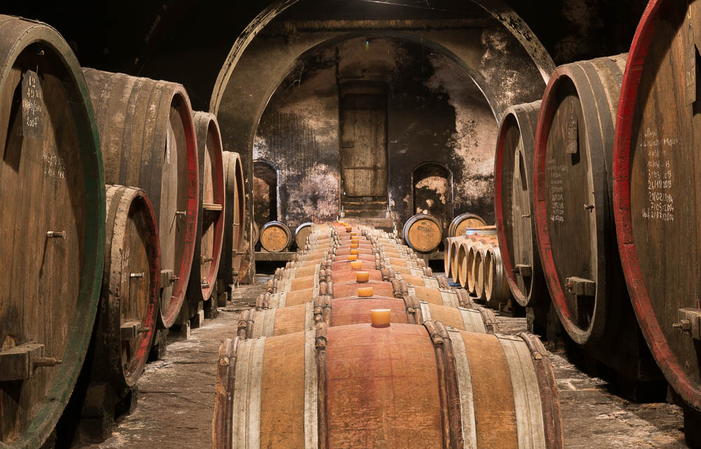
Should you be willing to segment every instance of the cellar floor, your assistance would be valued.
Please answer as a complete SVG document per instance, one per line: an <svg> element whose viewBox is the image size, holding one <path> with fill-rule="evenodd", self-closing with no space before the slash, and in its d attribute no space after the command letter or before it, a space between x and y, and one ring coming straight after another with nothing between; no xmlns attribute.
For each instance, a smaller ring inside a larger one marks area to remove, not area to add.
<svg viewBox="0 0 701 449"><path fill-rule="evenodd" d="M222 340L236 334L238 310L255 301L255 297L262 291L267 277L257 276L258 284L240 289L241 299L220 310L217 318L205 321L203 327L193 330L189 339L169 343L166 358L148 365L139 383L138 407L134 413L121 419L109 439L101 444L82 446L93 448L159 448L178 447L211 448L211 424L214 402L215 371L219 345ZM585 375L565 359L561 351L552 354L560 395L566 447L570 449L587 448L684 448L683 415L679 407L665 403L635 404L609 392L606 381ZM526 319L499 316L502 333L516 333L526 330Z"/></svg>

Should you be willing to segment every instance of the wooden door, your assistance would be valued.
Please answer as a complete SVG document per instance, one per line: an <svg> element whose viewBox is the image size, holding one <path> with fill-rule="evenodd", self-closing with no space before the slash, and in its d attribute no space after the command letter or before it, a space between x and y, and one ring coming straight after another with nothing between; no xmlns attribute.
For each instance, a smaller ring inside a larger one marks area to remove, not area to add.
<svg viewBox="0 0 701 449"><path fill-rule="evenodd" d="M386 96L377 94L348 94L343 96L341 107L341 173L346 197L387 197L387 150L386 123L387 115Z"/></svg>

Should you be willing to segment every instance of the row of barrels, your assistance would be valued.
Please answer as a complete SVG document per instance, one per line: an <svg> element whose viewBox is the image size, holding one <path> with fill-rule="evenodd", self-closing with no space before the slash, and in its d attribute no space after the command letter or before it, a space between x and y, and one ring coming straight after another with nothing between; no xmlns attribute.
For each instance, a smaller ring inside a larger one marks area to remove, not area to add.
<svg viewBox="0 0 701 449"><path fill-rule="evenodd" d="M406 244L415 251L422 253L429 253L438 250L440 246L443 242L444 236L451 238L465 235L467 229L486 226L486 222L478 215L471 213L464 213L455 217L446 229L438 218L428 214L417 214L409 218L405 223L402 230L402 235ZM448 247L443 249L447 251Z"/></svg>
<svg viewBox="0 0 701 449"><path fill-rule="evenodd" d="M254 223L254 227L252 240L254 245L260 243L261 249L270 252L282 252L286 250L291 250L295 245L298 250L304 248L307 238L312 231L313 223L309 222L303 223L297 227L293 233L289 226L282 222L278 221L271 221L260 227Z"/></svg>
<svg viewBox="0 0 701 449"><path fill-rule="evenodd" d="M483 303L492 308L500 310L506 306L512 297L500 251L496 228L495 226L482 226L466 229L464 235L453 237L445 239L444 265L446 274L462 287L476 300Z"/></svg>
<svg viewBox="0 0 701 449"><path fill-rule="evenodd" d="M436 278L414 252L391 235L373 229L337 223L313 226L305 247L284 269L278 270L253 309L242 311L236 336L220 346L212 436L215 448L248 447L252 441L256 447L404 447L408 448L471 447L563 447L559 400L550 360L539 339L529 334L499 336L493 312L473 305L464 290L451 289L444 278Z"/></svg>
<svg viewBox="0 0 701 449"><path fill-rule="evenodd" d="M0 291L0 447L39 448L52 432L71 395L82 368L91 382L107 383L117 396L132 387L143 371L156 330L168 328L210 298L219 277L230 281L242 241L243 171L238 154L224 154L216 120L210 113L193 112L185 89L179 84L81 68L73 52L58 32L43 23L0 15L0 109L0 131L3 148L0 164L0 267L5 273Z"/></svg>
<svg viewBox="0 0 701 449"><path fill-rule="evenodd" d="M568 336L598 358L636 381L655 374L644 366L651 353L669 384L685 404L689 415L697 416L701 407L701 358L698 347L701 336L700 290L701 248L699 242L701 185L697 182L701 168L698 150L698 53L701 13L699 4L661 0L649 2L627 54L558 66L547 86L542 101L511 107L503 117L498 138L495 167L495 201L499 245L513 295L523 307L549 308L546 291Z"/></svg>

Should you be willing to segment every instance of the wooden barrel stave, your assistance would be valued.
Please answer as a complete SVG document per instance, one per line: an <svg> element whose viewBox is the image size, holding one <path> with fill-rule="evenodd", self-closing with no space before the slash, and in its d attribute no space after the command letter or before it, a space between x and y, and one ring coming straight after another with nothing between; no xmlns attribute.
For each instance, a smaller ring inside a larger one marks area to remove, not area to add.
<svg viewBox="0 0 701 449"><path fill-rule="evenodd" d="M0 299L0 408L0 447L40 447L53 429L70 397L87 351L98 304L103 265L105 229L105 195L100 143L83 75L78 62L69 46L55 30L42 23L0 15L0 92L2 96L0 130L3 146L3 157L0 166L0 250L4 260ZM20 357L28 361L21 373L12 369L6 357ZM44 357L47 366L34 366L35 357ZM15 98L35 107L24 111Z"/></svg>
<svg viewBox="0 0 701 449"><path fill-rule="evenodd" d="M531 337L501 337L446 329L442 323L429 321L422 326L394 324L384 328L375 328L366 324L331 327L322 326L312 331L226 343L229 365L218 375L218 388L226 386L233 397L227 409L224 402L216 407L219 415L215 416L214 441L225 441L223 448L238 446L249 437L268 447L317 447L322 440L331 447L365 447L378 446L415 448L470 447L529 447L564 448L558 396L551 365L546 351ZM230 385L231 371L235 371L235 386ZM399 395L395 391L411 391L411 396ZM390 369L391 375L376 375ZM228 429L234 429L229 435L221 436ZM226 401L224 394L217 401Z"/></svg>
<svg viewBox="0 0 701 449"><path fill-rule="evenodd" d="M183 302L191 270L194 251L199 198L199 173L196 138L189 98L183 87L178 84L98 71L93 69L84 69L103 142L106 181L110 183L138 187L146 191L153 205L159 225L162 270L160 320L165 327L172 325L177 317Z"/></svg>

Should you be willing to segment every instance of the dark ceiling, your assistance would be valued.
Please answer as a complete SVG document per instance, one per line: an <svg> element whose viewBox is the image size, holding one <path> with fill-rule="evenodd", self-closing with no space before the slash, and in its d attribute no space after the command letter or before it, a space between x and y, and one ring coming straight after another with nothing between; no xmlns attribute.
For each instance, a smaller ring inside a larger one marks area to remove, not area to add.
<svg viewBox="0 0 701 449"><path fill-rule="evenodd" d="M271 0L187 0L57 1L43 0L28 2L2 0L1 12L44 21L52 25L71 43L82 65L112 71L117 71L182 82L191 92L195 107L206 108L208 96L219 69L237 36L253 18L269 4ZM506 0L509 5L525 20L558 64L627 51L638 21L646 4L645 0ZM329 17L348 20L421 19L471 18L477 15L484 16L484 11L473 3L462 0L308 0L296 5L286 13L287 20L322 20Z"/></svg>

